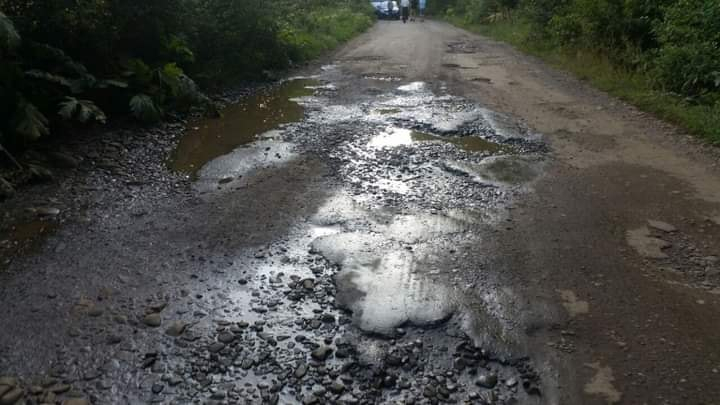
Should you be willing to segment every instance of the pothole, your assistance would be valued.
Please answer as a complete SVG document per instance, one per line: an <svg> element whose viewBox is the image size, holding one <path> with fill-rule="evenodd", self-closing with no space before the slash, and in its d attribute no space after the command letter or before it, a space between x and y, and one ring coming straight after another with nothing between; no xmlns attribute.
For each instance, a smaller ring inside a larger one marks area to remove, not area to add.
<svg viewBox="0 0 720 405"><path fill-rule="evenodd" d="M320 88L320 82L314 79L300 78L286 81L277 86L259 93L225 109L222 117L202 120L191 127L182 139L173 154L170 165L174 170L196 176L205 164L218 157L229 153L238 147L255 141L257 136L285 124L300 121L304 115L304 107L297 102L297 98L313 95L314 90Z"/></svg>

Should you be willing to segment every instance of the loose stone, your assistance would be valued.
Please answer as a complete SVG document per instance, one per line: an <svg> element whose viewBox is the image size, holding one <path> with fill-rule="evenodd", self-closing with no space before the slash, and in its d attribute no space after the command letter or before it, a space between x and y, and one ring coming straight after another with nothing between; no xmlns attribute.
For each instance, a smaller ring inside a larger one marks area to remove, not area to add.
<svg viewBox="0 0 720 405"><path fill-rule="evenodd" d="M0 405L12 405L20 399L23 395L23 389L17 388L13 388L4 394L0 399Z"/></svg>
<svg viewBox="0 0 720 405"><path fill-rule="evenodd" d="M235 340L235 336L233 333L229 332L222 332L218 337L218 341L219 341L226 344L230 343Z"/></svg>
<svg viewBox="0 0 720 405"><path fill-rule="evenodd" d="M62 405L91 405L90 401L84 398L70 398L62 402Z"/></svg>
<svg viewBox="0 0 720 405"><path fill-rule="evenodd" d="M476 381L476 385L480 386L481 387L490 389L494 388L497 384L498 380L497 375L490 373L492 374L481 374Z"/></svg>
<svg viewBox="0 0 720 405"><path fill-rule="evenodd" d="M183 333L187 327L187 323L180 321L175 321L166 329L166 334L173 337L177 337L183 334Z"/></svg>
<svg viewBox="0 0 720 405"><path fill-rule="evenodd" d="M143 319L143 323L148 326L151 327L157 327L161 326L162 322L162 319L159 313L153 313L151 314L146 315Z"/></svg>
<svg viewBox="0 0 720 405"><path fill-rule="evenodd" d="M318 361L325 361L329 356L332 352L332 348L322 345L321 346L312 351L311 355L313 359L317 360Z"/></svg>
<svg viewBox="0 0 720 405"><path fill-rule="evenodd" d="M307 372L308 368L306 364L300 364L296 369L294 373L294 376L299 379L303 377L304 377Z"/></svg>

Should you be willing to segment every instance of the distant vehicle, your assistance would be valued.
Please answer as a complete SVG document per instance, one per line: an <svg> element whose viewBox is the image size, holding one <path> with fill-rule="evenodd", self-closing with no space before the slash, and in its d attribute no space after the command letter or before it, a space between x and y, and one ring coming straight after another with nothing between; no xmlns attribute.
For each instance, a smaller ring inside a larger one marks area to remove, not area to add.
<svg viewBox="0 0 720 405"><path fill-rule="evenodd" d="M392 1L392 6L390 10L388 6L388 1L371 1L371 4L375 10L375 13L379 19L389 19L400 20L400 9L398 5L397 1Z"/></svg>

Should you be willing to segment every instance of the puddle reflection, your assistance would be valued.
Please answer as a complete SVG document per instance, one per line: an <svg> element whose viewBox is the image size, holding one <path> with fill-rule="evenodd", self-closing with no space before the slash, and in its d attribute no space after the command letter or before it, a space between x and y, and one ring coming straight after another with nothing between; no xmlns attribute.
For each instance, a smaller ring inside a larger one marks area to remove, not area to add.
<svg viewBox="0 0 720 405"><path fill-rule="evenodd" d="M499 144L491 142L479 137L473 136L443 137L403 128L391 127L382 133L372 138L367 145L372 148L390 148L402 146L409 146L425 142L439 142L453 144L464 150L472 152L479 152L483 151L493 153L503 150L503 147Z"/></svg>

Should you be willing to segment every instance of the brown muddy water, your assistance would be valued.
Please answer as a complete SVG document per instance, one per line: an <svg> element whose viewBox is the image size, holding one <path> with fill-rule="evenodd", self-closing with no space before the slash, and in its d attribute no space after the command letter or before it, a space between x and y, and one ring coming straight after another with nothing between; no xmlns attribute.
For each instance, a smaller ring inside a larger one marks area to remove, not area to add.
<svg viewBox="0 0 720 405"><path fill-rule="evenodd" d="M285 124L301 120L304 115L304 108L294 100L297 98L312 95L314 90L310 87L320 85L316 79L295 79L286 81L278 86L260 92L226 108L221 118L205 119L192 125L180 142L173 155L169 165L172 169L195 177L200 169L209 161L231 152L238 147L256 141L256 136Z"/></svg>
<svg viewBox="0 0 720 405"><path fill-rule="evenodd" d="M58 226L56 222L48 221L37 219L13 225L10 229L4 230L0 230L0 271L3 267L9 261L12 256L24 253L36 246L42 238L54 232Z"/></svg>

